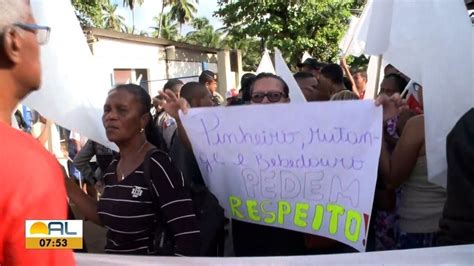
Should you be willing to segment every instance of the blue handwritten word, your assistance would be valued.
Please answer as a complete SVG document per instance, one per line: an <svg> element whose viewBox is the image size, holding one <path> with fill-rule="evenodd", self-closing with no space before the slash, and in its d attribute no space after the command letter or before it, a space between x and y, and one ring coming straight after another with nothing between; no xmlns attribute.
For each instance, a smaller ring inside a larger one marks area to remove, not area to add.
<svg viewBox="0 0 474 266"><path fill-rule="evenodd" d="M343 127L334 127L332 130L326 131L320 128L310 128L310 138L307 144L310 145L314 143L319 143L340 144L338 143L355 145L358 144L365 144L372 145L373 141L380 138L373 135L367 131L360 133L349 130Z"/></svg>
<svg viewBox="0 0 474 266"><path fill-rule="evenodd" d="M234 163L234 165L239 166L243 166L247 165L245 163L245 157L242 153L238 153L237 158L237 162Z"/></svg>
<svg viewBox="0 0 474 266"><path fill-rule="evenodd" d="M204 153L200 153L198 157L201 164L205 170L206 173L208 174L212 172L213 170L213 168L210 161Z"/></svg>
<svg viewBox="0 0 474 266"><path fill-rule="evenodd" d="M272 168L300 169L328 168L337 169L335 168L350 170L356 170L358 171L362 169L364 164L364 161L353 157L349 158L341 157L320 157L318 158L314 156L310 157L302 154L295 158L288 158L278 154L274 156L269 157L265 157L261 154L256 154L255 157L258 166L260 170L266 170Z"/></svg>
<svg viewBox="0 0 474 266"><path fill-rule="evenodd" d="M283 130L271 131L263 130L253 131L247 130L239 126L237 132L220 132L220 119L216 116L214 120L206 119L200 119L206 138L208 146L213 146L233 144L238 144L261 145L270 146L276 144L293 144L300 133L299 131L289 131Z"/></svg>

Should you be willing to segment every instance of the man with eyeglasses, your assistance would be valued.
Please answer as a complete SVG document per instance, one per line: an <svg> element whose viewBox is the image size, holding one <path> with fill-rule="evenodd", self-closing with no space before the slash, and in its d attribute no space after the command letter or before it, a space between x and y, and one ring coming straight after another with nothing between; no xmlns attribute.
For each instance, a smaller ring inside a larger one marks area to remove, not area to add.
<svg viewBox="0 0 474 266"><path fill-rule="evenodd" d="M25 238L25 220L62 220L67 219L67 204L62 172L55 158L42 147L39 142L30 136L11 127L11 115L17 104L31 92L36 90L40 87L41 79L41 68L39 56L39 45L44 44L48 41L49 33L49 27L36 25L28 1L24 0L0 0L0 134L1 143L0 150L0 265L74 265L74 259L71 250L38 250L26 249Z"/></svg>

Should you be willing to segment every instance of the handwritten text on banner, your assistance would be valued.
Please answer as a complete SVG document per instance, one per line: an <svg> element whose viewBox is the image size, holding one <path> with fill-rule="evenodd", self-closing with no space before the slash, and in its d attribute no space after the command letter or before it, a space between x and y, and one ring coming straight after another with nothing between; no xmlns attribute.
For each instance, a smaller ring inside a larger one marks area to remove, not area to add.
<svg viewBox="0 0 474 266"><path fill-rule="evenodd" d="M248 222L300 231L332 238L352 246L361 251L365 250L369 223L374 194L382 133L382 109L375 106L372 101L346 101L325 103L281 104L250 106L201 108L191 109L188 115L180 115L193 146L193 150L206 183L211 191L215 194L231 218Z"/></svg>

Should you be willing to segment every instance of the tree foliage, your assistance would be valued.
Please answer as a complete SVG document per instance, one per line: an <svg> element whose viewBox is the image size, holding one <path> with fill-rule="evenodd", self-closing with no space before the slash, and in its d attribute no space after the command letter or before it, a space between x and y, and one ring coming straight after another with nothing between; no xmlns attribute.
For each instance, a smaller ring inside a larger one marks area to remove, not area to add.
<svg viewBox="0 0 474 266"><path fill-rule="evenodd" d="M275 47L281 50L286 60L293 66L299 62L303 54L306 50L316 59L326 62L335 61L338 54L338 42L346 31L352 9L359 8L364 2L360 0L308 0L304 1L270 0L246 0L236 1L218 0L219 9L216 13L223 21L234 41L240 41L250 38L258 38L267 48L271 49ZM245 60L246 54L242 54Z"/></svg>
<svg viewBox="0 0 474 266"><path fill-rule="evenodd" d="M256 38L252 38L238 39L231 35L227 35L224 41L224 48L231 49L231 50L236 49L240 50L242 55L242 69L245 71L254 71L256 70L261 59L261 48L260 50L261 45L260 40Z"/></svg>
<svg viewBox="0 0 474 266"><path fill-rule="evenodd" d="M103 24L102 15L102 5L107 1L101 0L70 0L75 10L76 15L80 22L82 27L96 27L100 28Z"/></svg>
<svg viewBox="0 0 474 266"><path fill-rule="evenodd" d="M182 25L187 23L191 21L194 17L196 12L197 12L197 8L194 0L174 0L170 2L171 9L170 12L173 20L175 20L179 23L180 27L180 33L181 35L181 31Z"/></svg>
<svg viewBox="0 0 474 266"><path fill-rule="evenodd" d="M104 28L108 29L112 29L116 31L119 31L128 32L129 30L125 24L125 19L123 16L116 14L117 9L118 5L116 4L112 4L108 1L102 5L103 11L102 9L103 14L102 16L103 24ZM133 27L131 30L133 31Z"/></svg>
<svg viewBox="0 0 474 266"><path fill-rule="evenodd" d="M153 37L161 37L166 39L175 41L177 40L179 36L176 22L171 18L171 13L165 13L155 17L153 19L156 26L152 27L155 30L152 34ZM161 24L160 21L160 16L161 18Z"/></svg>
<svg viewBox="0 0 474 266"><path fill-rule="evenodd" d="M123 0L123 6L128 7L132 10L134 10L135 7L138 6L142 5L144 2L144 0Z"/></svg>
<svg viewBox="0 0 474 266"><path fill-rule="evenodd" d="M195 30L188 33L184 39L184 41L191 44L198 45L206 47L219 48L223 48L223 41L222 43L223 36L222 32L214 29L214 28L210 23L208 19L204 17L194 18L192 22L192 25Z"/></svg>

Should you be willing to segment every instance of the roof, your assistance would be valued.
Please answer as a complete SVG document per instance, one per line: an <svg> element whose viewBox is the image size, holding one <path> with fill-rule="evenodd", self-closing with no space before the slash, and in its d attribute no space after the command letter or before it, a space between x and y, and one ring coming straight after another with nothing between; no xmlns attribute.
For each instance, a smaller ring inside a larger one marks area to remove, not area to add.
<svg viewBox="0 0 474 266"><path fill-rule="evenodd" d="M125 41L133 42L138 43L152 44L164 46L174 46L178 48L193 50L206 53L216 53L220 51L220 49L211 48L194 45L189 44L185 43L172 41L162 38L155 38L138 35L131 34L104 29L94 28L89 28L87 27L82 30L87 34L92 35L98 37L103 37Z"/></svg>

